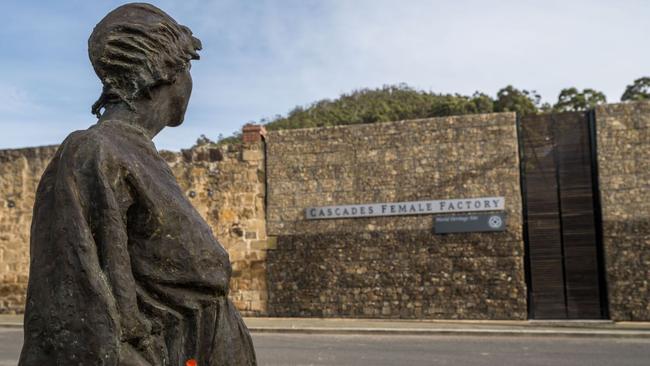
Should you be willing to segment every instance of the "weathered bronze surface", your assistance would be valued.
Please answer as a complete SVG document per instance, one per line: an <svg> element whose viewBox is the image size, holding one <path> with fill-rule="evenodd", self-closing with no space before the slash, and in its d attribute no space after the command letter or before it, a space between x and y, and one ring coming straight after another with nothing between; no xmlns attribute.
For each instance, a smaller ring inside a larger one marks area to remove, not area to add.
<svg viewBox="0 0 650 366"><path fill-rule="evenodd" d="M31 232L31 261L25 320L25 341L19 365L135 365L256 365L252 341L239 314L227 297L231 269L228 254L214 237L210 229L182 192L168 166L158 153L151 139L166 126L177 126L182 122L191 92L190 60L199 58L200 42L189 30L155 7L147 4L127 4L112 11L96 26L89 40L89 53L92 64L103 85L103 93L92 109L100 121L86 130L73 132L62 144L42 177L37 193Z"/></svg>

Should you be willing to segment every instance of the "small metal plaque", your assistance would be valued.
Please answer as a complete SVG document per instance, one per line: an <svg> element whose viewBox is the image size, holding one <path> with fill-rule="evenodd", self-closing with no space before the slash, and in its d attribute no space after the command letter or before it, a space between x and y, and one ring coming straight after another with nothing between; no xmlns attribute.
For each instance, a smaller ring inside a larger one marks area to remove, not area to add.
<svg viewBox="0 0 650 366"><path fill-rule="evenodd" d="M435 233L438 234L453 233L476 232L491 232L504 231L506 228L506 219L507 215L503 212L498 213L478 214L451 216L440 216L435 218Z"/></svg>

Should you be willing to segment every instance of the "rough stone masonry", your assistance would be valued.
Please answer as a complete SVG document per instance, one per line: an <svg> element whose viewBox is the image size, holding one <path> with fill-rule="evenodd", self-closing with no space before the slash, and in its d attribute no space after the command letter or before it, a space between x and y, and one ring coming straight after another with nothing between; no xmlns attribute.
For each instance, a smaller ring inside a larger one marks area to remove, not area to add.
<svg viewBox="0 0 650 366"><path fill-rule="evenodd" d="M595 109L597 132L599 181L602 211L603 237L610 317L616 320L650 320L650 103L625 103L601 106Z"/></svg>
<svg viewBox="0 0 650 366"><path fill-rule="evenodd" d="M30 227L36 189L42 174L56 150L56 146L46 146L34 148L10 150L0 150L0 224L0 313L9 313L22 312L24 307L29 267L29 249Z"/></svg>
<svg viewBox="0 0 650 366"><path fill-rule="evenodd" d="M527 314L517 133L515 113L467 116L313 129L271 131L267 136L268 211L267 216L268 234L277 238L277 248L268 253L269 314L275 316L362 317L464 319L525 319ZM504 196L509 228L505 232L437 235L432 232L434 215L343 218L330 218L326 220L305 220L305 208L334 205L361 205L373 203L484 197Z"/></svg>

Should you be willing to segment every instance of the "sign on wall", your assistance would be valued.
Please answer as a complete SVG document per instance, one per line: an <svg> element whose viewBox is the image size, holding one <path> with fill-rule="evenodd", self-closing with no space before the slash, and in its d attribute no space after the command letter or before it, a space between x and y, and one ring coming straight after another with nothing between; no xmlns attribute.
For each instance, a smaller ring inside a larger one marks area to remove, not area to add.
<svg viewBox="0 0 650 366"><path fill-rule="evenodd" d="M448 216L435 217L435 234L455 233L503 231L506 229L506 213L482 213L480 214Z"/></svg>
<svg viewBox="0 0 650 366"><path fill-rule="evenodd" d="M312 207L305 209L306 219L328 219L389 216L429 214L492 211L504 210L505 206L505 197L481 197L479 198L471 198L417 201L386 203L378 203L347 205Z"/></svg>

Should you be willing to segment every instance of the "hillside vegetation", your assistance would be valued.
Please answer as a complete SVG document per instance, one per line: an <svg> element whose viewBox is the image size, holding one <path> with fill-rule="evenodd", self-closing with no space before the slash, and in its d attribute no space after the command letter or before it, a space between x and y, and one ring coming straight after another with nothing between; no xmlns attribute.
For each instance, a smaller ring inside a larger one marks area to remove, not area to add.
<svg viewBox="0 0 650 366"><path fill-rule="evenodd" d="M419 90L405 84L390 85L375 89L360 89L342 95L334 100L326 99L315 102L307 106L297 106L285 116L279 116L269 119L263 119L258 122L264 124L267 130L274 130L304 128L379 122L493 112L516 112L520 115L548 112L579 111L589 109L606 102L605 94L593 89L579 90L575 88L566 88L561 91L555 104L541 103L541 96L534 91L522 90L509 85L498 91L495 98L483 93L477 92L470 96L458 94L442 94ZM639 78L627 86L621 101L650 99L650 78ZM217 143L236 143L239 139L239 132L227 138L220 136ZM202 136L196 144L212 142Z"/></svg>

